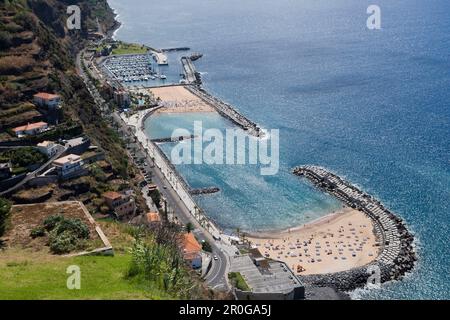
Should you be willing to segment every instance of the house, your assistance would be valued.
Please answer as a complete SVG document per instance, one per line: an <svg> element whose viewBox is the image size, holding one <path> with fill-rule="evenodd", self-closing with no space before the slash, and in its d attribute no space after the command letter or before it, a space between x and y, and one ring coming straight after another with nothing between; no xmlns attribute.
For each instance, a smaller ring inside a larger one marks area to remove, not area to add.
<svg viewBox="0 0 450 320"><path fill-rule="evenodd" d="M38 144L37 147L40 152L46 155L50 158L56 155L58 151L60 146L57 144L51 141L45 141L43 142Z"/></svg>
<svg viewBox="0 0 450 320"><path fill-rule="evenodd" d="M83 167L83 162L80 156L72 154L63 157L58 159L53 162L53 165L56 169L60 178L64 180L82 175L86 171Z"/></svg>
<svg viewBox="0 0 450 320"><path fill-rule="evenodd" d="M22 137L28 135L36 135L48 129L48 124L45 122L36 122L38 123L33 123L18 127L14 128L13 130L15 133L17 137Z"/></svg>
<svg viewBox="0 0 450 320"><path fill-rule="evenodd" d="M161 218L159 213L155 212L150 212L146 214L147 219L147 223L151 226L159 225L161 222Z"/></svg>
<svg viewBox="0 0 450 320"><path fill-rule="evenodd" d="M136 207L134 199L130 193L125 194L112 191L110 191L103 194L103 198L105 202L109 209L113 211L116 216L119 217L131 215L135 213Z"/></svg>
<svg viewBox="0 0 450 320"><path fill-rule="evenodd" d="M194 233L185 233L183 236L181 247L182 245L183 258L193 269L197 269L202 267L202 254L201 256L202 247L195 238Z"/></svg>
<svg viewBox="0 0 450 320"><path fill-rule="evenodd" d="M61 103L61 97L58 95L41 92L33 96L33 100L36 105L40 107L47 107L50 109L56 109Z"/></svg>
<svg viewBox="0 0 450 320"><path fill-rule="evenodd" d="M6 162L8 163L0 163L0 180L4 180L10 178L12 175L12 166L10 162Z"/></svg>

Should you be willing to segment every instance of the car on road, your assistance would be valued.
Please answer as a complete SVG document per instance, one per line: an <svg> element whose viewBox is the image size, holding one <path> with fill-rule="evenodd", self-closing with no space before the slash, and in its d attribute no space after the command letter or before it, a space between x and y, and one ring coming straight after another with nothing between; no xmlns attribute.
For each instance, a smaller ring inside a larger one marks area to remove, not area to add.
<svg viewBox="0 0 450 320"><path fill-rule="evenodd" d="M215 254L213 258L216 262L218 259L217 254L216 256Z"/></svg>
<svg viewBox="0 0 450 320"><path fill-rule="evenodd" d="M163 185L163 189L167 189L167 186L165 185Z"/></svg>

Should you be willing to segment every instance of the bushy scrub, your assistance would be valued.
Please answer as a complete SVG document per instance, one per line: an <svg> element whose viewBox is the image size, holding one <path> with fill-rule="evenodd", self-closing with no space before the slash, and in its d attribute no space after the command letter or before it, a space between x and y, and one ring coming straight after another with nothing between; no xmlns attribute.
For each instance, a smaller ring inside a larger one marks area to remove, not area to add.
<svg viewBox="0 0 450 320"><path fill-rule="evenodd" d="M85 240L89 239L90 233L88 226L83 222L80 219L66 218L60 215L54 215L45 219L43 223L43 230L46 230L49 234L49 239L48 243L51 251L56 254L65 254L77 249L81 249ZM35 234L39 234L37 228ZM33 231L31 236L33 237Z"/></svg>
<svg viewBox="0 0 450 320"><path fill-rule="evenodd" d="M33 239L41 237L44 237L46 234L46 230L42 227L36 227L38 228L34 228L31 232L30 235Z"/></svg>
<svg viewBox="0 0 450 320"><path fill-rule="evenodd" d="M54 229L58 223L62 221L64 219L63 216L58 215L54 215L46 218L43 223L44 225L45 230L50 231Z"/></svg>
<svg viewBox="0 0 450 320"><path fill-rule="evenodd" d="M156 285L157 289L161 289L174 295L180 298L186 298L195 290L189 273L184 263L176 243L175 244L169 236L166 241L159 243L153 234L149 234L143 231L134 234L135 239L132 251L132 260L127 273L127 278L132 279L141 285L150 289Z"/></svg>

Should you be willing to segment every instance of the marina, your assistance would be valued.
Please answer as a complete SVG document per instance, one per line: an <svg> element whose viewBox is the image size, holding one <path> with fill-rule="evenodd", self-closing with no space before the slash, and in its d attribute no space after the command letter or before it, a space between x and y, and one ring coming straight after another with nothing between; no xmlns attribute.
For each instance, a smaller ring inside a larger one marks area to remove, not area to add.
<svg viewBox="0 0 450 320"><path fill-rule="evenodd" d="M131 83L129 82L144 81L155 80L157 75L153 69L151 61L151 56L148 54L142 54L140 55L128 55L112 56L106 59L103 63L103 67L111 77L120 82Z"/></svg>

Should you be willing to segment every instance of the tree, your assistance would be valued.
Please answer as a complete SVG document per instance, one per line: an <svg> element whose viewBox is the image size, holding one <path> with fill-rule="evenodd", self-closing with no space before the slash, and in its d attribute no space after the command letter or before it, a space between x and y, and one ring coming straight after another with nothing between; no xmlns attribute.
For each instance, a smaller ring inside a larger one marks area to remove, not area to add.
<svg viewBox="0 0 450 320"><path fill-rule="evenodd" d="M192 223L190 222L188 223L187 223L186 227L186 231L187 233L191 233L194 229L194 227Z"/></svg>
<svg viewBox="0 0 450 320"><path fill-rule="evenodd" d="M11 203L7 200L3 198L0 198L0 236L3 236L5 231L6 231L6 227L7 221L10 215L11 207Z"/></svg>

